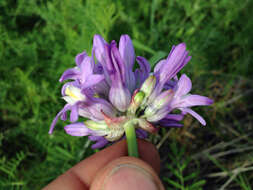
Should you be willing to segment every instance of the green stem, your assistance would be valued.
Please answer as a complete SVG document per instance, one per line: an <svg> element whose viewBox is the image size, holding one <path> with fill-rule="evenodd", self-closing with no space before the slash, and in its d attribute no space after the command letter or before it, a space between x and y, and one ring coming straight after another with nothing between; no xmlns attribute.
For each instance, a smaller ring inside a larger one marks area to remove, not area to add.
<svg viewBox="0 0 253 190"><path fill-rule="evenodd" d="M129 121L131 122L127 122L124 126L127 142L128 148L128 155L133 157L137 157L137 158L139 157L138 152L138 148L135 129L133 122Z"/></svg>

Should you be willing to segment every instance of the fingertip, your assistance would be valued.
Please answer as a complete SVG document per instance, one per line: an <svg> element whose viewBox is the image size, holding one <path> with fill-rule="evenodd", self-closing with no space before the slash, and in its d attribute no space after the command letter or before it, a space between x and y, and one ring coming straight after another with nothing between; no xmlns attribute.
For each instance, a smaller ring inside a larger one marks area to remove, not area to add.
<svg viewBox="0 0 253 190"><path fill-rule="evenodd" d="M131 188L131 190L140 189L154 190L159 189L164 189L164 188L155 170L149 165L145 162L137 158L131 157L122 157L111 162L105 167L101 170L99 172L96 176L91 185L91 190L98 190L102 189L106 190L108 189L112 190L114 189L118 189L122 190Z"/></svg>

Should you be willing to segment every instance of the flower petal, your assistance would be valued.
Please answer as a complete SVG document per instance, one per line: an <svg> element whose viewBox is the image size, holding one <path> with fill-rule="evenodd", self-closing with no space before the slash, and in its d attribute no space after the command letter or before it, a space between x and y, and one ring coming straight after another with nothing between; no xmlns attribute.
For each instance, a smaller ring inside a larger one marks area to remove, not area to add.
<svg viewBox="0 0 253 190"><path fill-rule="evenodd" d="M75 80L78 79L79 75L80 75L80 71L76 68L70 68L72 69L67 69L62 75L59 80L61 82L65 81L63 80L71 79Z"/></svg>
<svg viewBox="0 0 253 190"><path fill-rule="evenodd" d="M94 35L93 42L93 50L95 54L96 58L98 61L98 62L104 66L105 66L106 62L105 64L106 60L105 62L106 58L105 60L105 45L107 44L105 40L99 35L95 34L97 35Z"/></svg>
<svg viewBox="0 0 253 190"><path fill-rule="evenodd" d="M197 113L191 109L189 108L180 108L180 110L184 113L182 114L189 113L190 114L198 120L201 124L205 126L206 124L206 123L202 116L201 116Z"/></svg>
<svg viewBox="0 0 253 190"><path fill-rule="evenodd" d="M78 119L78 104L74 104L76 105L72 106L70 116L70 121L72 122L76 122Z"/></svg>
<svg viewBox="0 0 253 190"><path fill-rule="evenodd" d="M64 128L67 134L71 135L72 136L87 136L93 133L92 132L92 131L83 124L84 123L78 122L80 123L76 123L65 126Z"/></svg>
<svg viewBox="0 0 253 190"><path fill-rule="evenodd" d="M133 45L131 40L129 36L127 35L121 35L119 45L119 51L122 59L123 59L128 70L132 70L135 60L135 54Z"/></svg>
<svg viewBox="0 0 253 190"><path fill-rule="evenodd" d="M162 127L182 127L183 125L183 124L176 122L172 120L173 121L167 120L162 120L157 123Z"/></svg>
<svg viewBox="0 0 253 190"><path fill-rule="evenodd" d="M92 141L97 141L105 139L105 138L101 136L92 135L87 138Z"/></svg>
<svg viewBox="0 0 253 190"><path fill-rule="evenodd" d="M213 100L207 97L199 95L189 95L185 97L180 105L180 107L185 107L200 106L210 105L213 104Z"/></svg>
<svg viewBox="0 0 253 190"><path fill-rule="evenodd" d="M123 61L120 55L120 53L117 47L117 45L115 41L112 41L111 45L111 49L110 54L111 52L112 67L111 72L112 70L111 77L112 82L116 80L122 82L120 83L124 83L126 80L126 70L127 70L126 66Z"/></svg>
<svg viewBox="0 0 253 190"><path fill-rule="evenodd" d="M148 133L145 131L141 129L136 129L136 136L141 139L144 139L148 137Z"/></svg>
<svg viewBox="0 0 253 190"><path fill-rule="evenodd" d="M57 122L60 116L70 109L72 107L68 104L66 104L62 110L58 113L52 122L50 127L49 134L53 134L52 133Z"/></svg>
<svg viewBox="0 0 253 190"><path fill-rule="evenodd" d="M159 61L156 65L154 69L154 73L158 73L160 70L164 65L165 63L166 65L167 60L165 59L163 59Z"/></svg>
<svg viewBox="0 0 253 190"><path fill-rule="evenodd" d="M86 58L87 55L85 51L81 53L76 56L75 61L77 66L80 67L81 64L85 56Z"/></svg>
<svg viewBox="0 0 253 190"><path fill-rule="evenodd" d="M82 86L82 89L88 88L93 86L99 83L103 80L104 80L104 75L92 74L94 75L91 75L87 78L85 82Z"/></svg>
<svg viewBox="0 0 253 190"><path fill-rule="evenodd" d="M93 70L94 66L90 57L88 56L84 57L84 58L81 64L80 65L80 70L81 72L80 79L82 83L85 82L87 77L93 74Z"/></svg>
<svg viewBox="0 0 253 190"><path fill-rule="evenodd" d="M112 85L109 94L109 99L110 101L118 110L123 112L126 111L130 104L131 100L131 95L128 89L124 87L120 84L117 85L113 84Z"/></svg>
<svg viewBox="0 0 253 190"><path fill-rule="evenodd" d="M148 117L147 120L150 122L156 122L164 118L171 110L171 109L166 107L164 108L159 110L154 114Z"/></svg>
<svg viewBox="0 0 253 190"><path fill-rule="evenodd" d="M184 115L182 114L169 114L164 118L167 119L178 121L181 121L183 119Z"/></svg>
<svg viewBox="0 0 253 190"><path fill-rule="evenodd" d="M81 107L81 105L78 110L78 114L83 117L86 118L92 119L93 117L92 118L90 111L89 113L89 109L88 111L85 107Z"/></svg>
<svg viewBox="0 0 253 190"><path fill-rule="evenodd" d="M81 104L79 108L79 114L90 119L95 121L99 121L104 120L104 113L111 117L114 117L116 112L113 106L107 101L103 99L99 98L90 97L89 102L84 104Z"/></svg>
<svg viewBox="0 0 253 190"><path fill-rule="evenodd" d="M102 96L103 98L108 99L108 95L109 93L110 87L106 81L107 80L102 80L102 81L98 83L93 86L93 90L99 95L100 98Z"/></svg>
<svg viewBox="0 0 253 190"><path fill-rule="evenodd" d="M161 91L165 83L176 75L179 70L181 70L190 59L189 55L188 57L188 53L186 50L186 45L183 43L182 43L178 45L174 47L173 47L169 55L166 60L166 63L164 63L161 65L159 65L159 72L154 74L159 75L159 83L160 81L159 91ZM157 68L156 70L158 70Z"/></svg>
<svg viewBox="0 0 253 190"><path fill-rule="evenodd" d="M138 84L138 88L149 76L149 72L150 74L151 68L149 62L143 57L139 56L138 55L136 59L140 67L141 68L139 68L135 70L135 79Z"/></svg>
<svg viewBox="0 0 253 190"><path fill-rule="evenodd" d="M138 127L148 132L152 133L156 133L158 130L158 128L154 127L151 123L146 120L142 118L137 119L135 121L137 125L138 123Z"/></svg>
<svg viewBox="0 0 253 190"><path fill-rule="evenodd" d="M176 96L180 97L187 94L188 93L189 93L192 87L192 84L190 79L191 78L187 77L184 73L180 78L177 84L175 95Z"/></svg>
<svg viewBox="0 0 253 190"><path fill-rule="evenodd" d="M105 146L110 142L104 138L101 139L96 142L96 143L91 146L92 149L96 149L101 148Z"/></svg>

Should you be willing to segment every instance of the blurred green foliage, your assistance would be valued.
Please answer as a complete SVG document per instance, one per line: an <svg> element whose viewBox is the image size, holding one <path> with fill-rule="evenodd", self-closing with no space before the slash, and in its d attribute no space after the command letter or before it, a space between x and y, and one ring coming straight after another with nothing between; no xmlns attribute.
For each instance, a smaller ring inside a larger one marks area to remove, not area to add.
<svg viewBox="0 0 253 190"><path fill-rule="evenodd" d="M211 178L204 179L208 174L218 170L228 171L234 167L238 167L245 162L252 164L252 149L234 154L228 158L224 157L216 157L223 165L222 169L209 160L197 159L190 162L198 150L205 150L220 142L230 142L235 138L249 134L243 141L239 141L235 144L221 148L215 151L226 151L227 149L252 147L252 118L250 114L252 110L252 80L253 68L250 64L253 59L252 49L253 43L253 23L250 19L253 2L248 0L206 0L169 0L136 1L90 0L0 0L0 189L40 189L76 163L95 152L89 148L90 142L85 138L79 138L66 135L62 128L64 122L59 122L53 135L49 137L48 132L50 123L64 103L60 96L61 85L58 80L62 72L66 69L74 66L74 58L76 54L85 50L90 54L93 34L99 33L108 41L114 39L118 41L120 35L126 33L130 35L133 40L136 50L136 54L146 56L154 67L157 61L168 54L172 45L182 41L186 43L192 59L183 71L190 75L193 80L193 92L202 94L213 98L216 103L210 108L198 108L209 122L206 128L200 128L198 123L188 117L184 122L185 128L173 131L170 140L187 146L187 151L177 154L175 147L169 146L169 141L164 144L160 151L163 162L170 164L185 160L186 176L193 172L195 176L192 184L200 182L197 188L216 189L226 183L226 178L219 180ZM183 174L179 165L175 164L162 169L165 184L170 188L188 189L189 185L185 186L181 183ZM229 185L235 189L241 188L250 189L253 176L239 173ZM178 177L180 186L175 186L176 180L171 182L169 173L176 174L178 169L181 173ZM153 139L153 143L158 143L167 132L163 129L157 138ZM205 171L198 167L196 163L209 163L210 167L205 167ZM170 151L179 156L174 161L167 157Z"/></svg>

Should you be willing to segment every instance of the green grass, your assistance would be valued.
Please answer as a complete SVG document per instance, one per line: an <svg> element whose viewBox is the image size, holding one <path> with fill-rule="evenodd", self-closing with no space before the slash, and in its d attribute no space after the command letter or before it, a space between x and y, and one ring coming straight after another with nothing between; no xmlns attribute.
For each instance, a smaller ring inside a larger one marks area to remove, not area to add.
<svg viewBox="0 0 253 190"><path fill-rule="evenodd" d="M76 163L95 152L90 149L90 142L85 138L72 137L65 134L63 128L64 122L59 122L53 135L48 135L49 126L51 121L64 104L60 96L61 85L58 80L62 72L66 69L74 66L74 57L78 53L86 49L90 54L93 34L99 33L108 41L114 39L118 41L121 34L126 33L130 35L133 40L137 55L147 56L153 67L157 61L167 55L172 45L182 41L186 43L192 59L182 71L191 76L193 83L193 92L208 96L215 100L215 104L211 107L195 109L207 119L207 127L201 127L192 117L187 117L184 121L184 128L173 130L160 130L158 137L149 137L156 144L160 144L159 149L163 166L161 176L167 189L251 189L253 178L253 137L252 132L253 118L252 114L253 74L252 60L253 38L252 34L253 24L250 20L253 3L248 0L210 0L206 1L198 0L188 1L184 0L122 1L107 0L103 1L61 0L0 0L0 189L40 189Z"/></svg>

